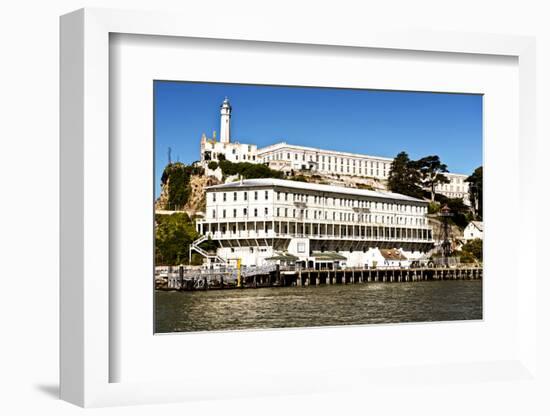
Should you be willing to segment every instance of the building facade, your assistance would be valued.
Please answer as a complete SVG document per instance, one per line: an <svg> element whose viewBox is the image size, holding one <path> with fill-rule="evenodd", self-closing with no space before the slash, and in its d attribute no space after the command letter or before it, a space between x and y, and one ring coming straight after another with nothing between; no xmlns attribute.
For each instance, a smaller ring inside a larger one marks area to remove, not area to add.
<svg viewBox="0 0 550 416"><path fill-rule="evenodd" d="M231 138L231 121L232 107L227 97L220 107L220 141L216 140L215 133L211 139L202 134L200 147L201 163L205 169L210 161L219 161L221 155L227 160L234 162L265 163L272 169L290 174L302 171L326 175L347 176L377 179L383 183L388 179L393 159L389 158L300 146L281 142L258 149L256 145L250 144L242 144L237 141L233 142ZM466 205L470 205L469 196L469 185L466 181L467 175L452 173L445 173L450 183L437 185L436 192L450 198L461 198ZM219 171L218 176L222 177Z"/></svg>
<svg viewBox="0 0 550 416"><path fill-rule="evenodd" d="M217 256L225 262L235 264L238 259L244 266L262 266L274 259L292 259L303 267L332 268L337 266L356 267L380 267L381 249L397 249L407 261L418 259L433 247L433 234L427 219L427 202L407 196L390 193L277 179L253 179L213 186L206 189L206 216L197 222L198 232L210 238L218 244Z"/></svg>
<svg viewBox="0 0 550 416"><path fill-rule="evenodd" d="M477 239L483 239L483 222L477 221L472 221L465 227L463 236L466 241Z"/></svg>
<svg viewBox="0 0 550 416"><path fill-rule="evenodd" d="M469 175L458 174L454 173L446 173L445 176L449 179L449 183L445 184L438 184L435 188L436 193L442 194L448 198L459 198L463 200L464 204L470 207L469 190L469 182L465 182Z"/></svg>

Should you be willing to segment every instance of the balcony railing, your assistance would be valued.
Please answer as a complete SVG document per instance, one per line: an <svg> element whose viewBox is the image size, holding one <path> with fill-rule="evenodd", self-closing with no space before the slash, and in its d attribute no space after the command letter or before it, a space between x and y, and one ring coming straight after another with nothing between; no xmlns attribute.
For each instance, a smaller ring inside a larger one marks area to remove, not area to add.
<svg viewBox="0 0 550 416"><path fill-rule="evenodd" d="M434 241L433 238L407 237L386 236L348 235L316 234L294 232L294 233L276 232L272 230L264 231L240 230L238 231L223 231L207 232L206 236L216 239L224 240L233 239L246 239L281 238L307 238L315 240L323 239L332 240L374 241L390 241L413 242L422 242L429 243Z"/></svg>

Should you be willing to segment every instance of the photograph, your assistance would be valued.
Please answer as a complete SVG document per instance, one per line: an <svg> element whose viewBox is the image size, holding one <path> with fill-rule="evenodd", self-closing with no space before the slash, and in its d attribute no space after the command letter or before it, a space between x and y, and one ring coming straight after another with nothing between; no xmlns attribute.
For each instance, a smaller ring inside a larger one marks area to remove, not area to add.
<svg viewBox="0 0 550 416"><path fill-rule="evenodd" d="M483 320L483 94L195 82L155 80L153 85L154 131L154 277L154 333L243 330Z"/></svg>

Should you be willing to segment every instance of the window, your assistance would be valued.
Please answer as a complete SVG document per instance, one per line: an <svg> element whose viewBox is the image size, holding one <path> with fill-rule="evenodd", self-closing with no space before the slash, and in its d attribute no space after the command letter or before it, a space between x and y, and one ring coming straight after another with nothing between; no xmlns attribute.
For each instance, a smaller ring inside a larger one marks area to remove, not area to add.
<svg viewBox="0 0 550 416"><path fill-rule="evenodd" d="M223 218L226 218L226 211L224 208L223 213Z"/></svg>
<svg viewBox="0 0 550 416"><path fill-rule="evenodd" d="M212 218L216 218L216 211L214 210L212 210Z"/></svg>
<svg viewBox="0 0 550 416"><path fill-rule="evenodd" d="M267 216L268 214L268 210L267 206L264 210L265 215Z"/></svg>
<svg viewBox="0 0 550 416"><path fill-rule="evenodd" d="M213 202L216 202L216 193L214 193L212 194Z"/></svg>
<svg viewBox="0 0 550 416"><path fill-rule="evenodd" d="M269 199L268 198L268 192L266 189L265 194L265 200Z"/></svg>
<svg viewBox="0 0 550 416"><path fill-rule="evenodd" d="M234 198L234 201L237 201L237 192L234 192L234 196L233 194Z"/></svg>
<svg viewBox="0 0 550 416"><path fill-rule="evenodd" d="M280 208L277 208L276 215L279 216L280 216Z"/></svg>
<svg viewBox="0 0 550 416"><path fill-rule="evenodd" d="M285 192L285 201L289 200L288 199L288 192Z"/></svg>
<svg viewBox="0 0 550 416"><path fill-rule="evenodd" d="M226 199L226 193L223 193L223 200L225 203Z"/></svg>
<svg viewBox="0 0 550 416"><path fill-rule="evenodd" d="M258 211L256 207L254 210L254 217L257 217L258 213Z"/></svg>
<svg viewBox="0 0 550 416"><path fill-rule="evenodd" d="M237 216L237 210L235 209L233 209L233 217L236 218Z"/></svg>
<svg viewBox="0 0 550 416"><path fill-rule="evenodd" d="M248 192L245 191L244 194L244 199L246 202L248 198L247 195L248 197Z"/></svg>
<svg viewBox="0 0 550 416"><path fill-rule="evenodd" d="M284 214L286 218L287 216L288 218L288 208L285 208Z"/></svg>
<svg viewBox="0 0 550 416"><path fill-rule="evenodd" d="M243 215L246 216L247 216L247 208L244 208L243 211Z"/></svg>
<svg viewBox="0 0 550 416"><path fill-rule="evenodd" d="M254 200L258 200L258 191L254 191Z"/></svg>

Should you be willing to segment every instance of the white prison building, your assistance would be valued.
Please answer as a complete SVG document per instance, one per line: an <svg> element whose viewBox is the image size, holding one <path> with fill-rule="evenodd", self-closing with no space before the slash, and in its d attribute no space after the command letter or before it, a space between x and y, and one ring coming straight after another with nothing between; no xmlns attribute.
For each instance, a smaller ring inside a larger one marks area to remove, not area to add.
<svg viewBox="0 0 550 416"><path fill-rule="evenodd" d="M469 191L469 182L465 182L469 175L458 174L454 173L446 173L445 176L451 181L447 184L443 184L439 183L435 188L436 193L441 194L449 198L461 198L466 205L470 206Z"/></svg>
<svg viewBox="0 0 550 416"><path fill-rule="evenodd" d="M215 133L211 139L202 134L200 146L201 165L206 168L210 161L219 161L219 155L223 154L226 160L234 162L266 163L271 169L283 171L288 174L292 171L297 172L305 170L321 174L373 178L383 181L387 180L393 159L385 157L373 156L294 145L285 142L281 142L259 149L253 144L244 144L231 140L231 116L232 108L227 96L220 107L220 141L216 140ZM465 204L470 205L469 196L469 184L465 181L467 175L451 173L445 173L450 180L450 184L439 184L436 188L436 192L451 198L462 198ZM222 178L219 171L217 177ZM215 174L214 172L206 171L210 174Z"/></svg>
<svg viewBox="0 0 550 416"><path fill-rule="evenodd" d="M348 267L374 267L382 249L398 249L409 260L417 259L433 247L433 235L427 219L427 202L400 194L276 179L251 179L209 187L206 191L206 211L204 219L197 221L198 232L210 238L218 244L217 254L222 260L231 264L239 259L244 266L261 266L273 259L291 260L305 267L331 268L344 264Z"/></svg>
<svg viewBox="0 0 550 416"><path fill-rule="evenodd" d="M281 142L258 150L257 155L260 162L267 163L271 167L278 170L289 171L309 170L323 174L368 177L380 179L387 179L393 159L389 158L371 156L360 154L348 153L287 144L286 142Z"/></svg>

